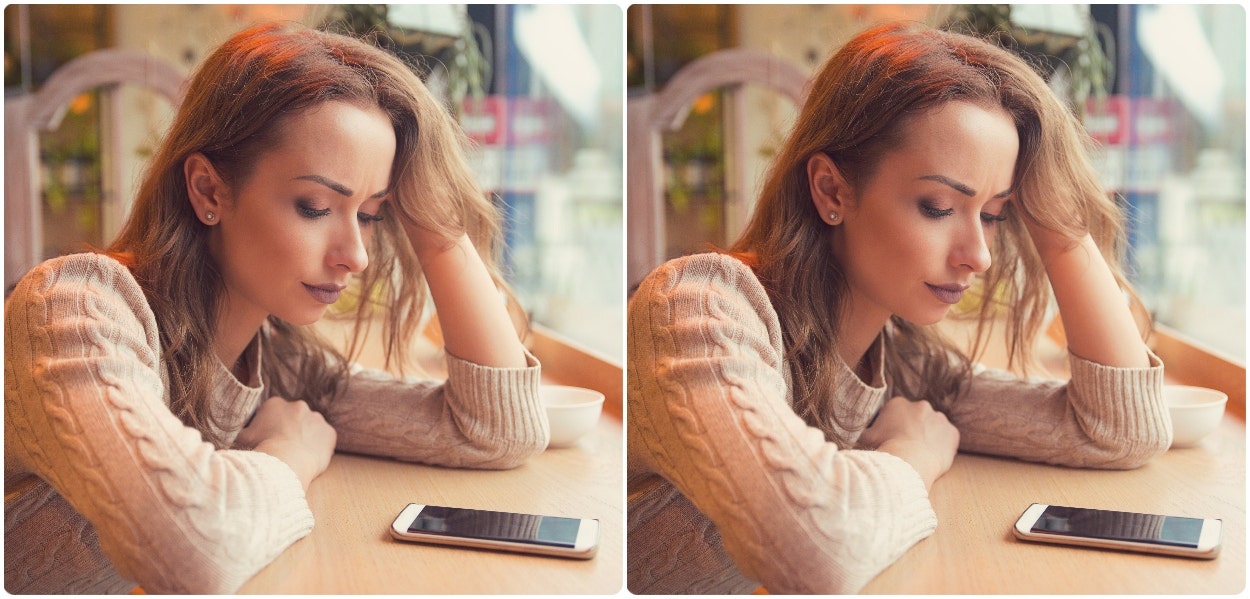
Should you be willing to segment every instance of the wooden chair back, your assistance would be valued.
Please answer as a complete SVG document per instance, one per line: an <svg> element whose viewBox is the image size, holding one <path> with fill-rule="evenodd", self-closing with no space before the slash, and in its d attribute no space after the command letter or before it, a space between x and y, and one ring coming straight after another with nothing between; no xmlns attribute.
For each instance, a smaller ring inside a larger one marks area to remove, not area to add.
<svg viewBox="0 0 1250 599"><path fill-rule="evenodd" d="M738 94L746 84L756 84L772 89L801 106L809 75L796 65L771 55L753 50L729 49L708 54L685 66L658 92L629 100L627 113L628 229L627 285L631 290L652 270L670 257L665 256L666 231L665 226L664 170L661 134L681 128L689 114L692 103L705 93L725 87ZM751 186L740 181L747 173L737 172L727 177L726 202L747 212L753 204L740 196ZM738 144L727 149L727 161L732 165L745 163L746 148ZM730 122L730 127L742 130L749 115L738 113ZM726 140L742 139L743 135L729 131Z"/></svg>
<svg viewBox="0 0 1250 599"><path fill-rule="evenodd" d="M173 65L139 52L117 49L96 50L76 58L58 69L36 93L5 99L4 207L5 213L4 277L6 290L42 260L43 235L41 163L39 141L41 132L56 130L64 117L70 102L81 94L101 87L106 95L112 95L120 85L140 85L156 91L176 106L181 97L185 75ZM123 118L120 101L101 102L105 108L101 140L105 190L100 190L107 232L109 223L120 223L129 203L116 192L115 185L123 178L121 162L115 158L123 152L118 126Z"/></svg>

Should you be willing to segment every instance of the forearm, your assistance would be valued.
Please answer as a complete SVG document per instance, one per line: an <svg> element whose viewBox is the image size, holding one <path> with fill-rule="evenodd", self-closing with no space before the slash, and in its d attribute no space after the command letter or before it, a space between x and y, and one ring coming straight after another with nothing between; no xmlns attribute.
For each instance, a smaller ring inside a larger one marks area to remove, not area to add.
<svg viewBox="0 0 1250 599"><path fill-rule="evenodd" d="M307 492L313 480L321 473L322 469L317 468L316 464L306 456L306 452L297 446L281 440L271 439L262 442L255 447L255 451L267 454L276 458L291 468L299 480L304 491Z"/></svg>
<svg viewBox="0 0 1250 599"><path fill-rule="evenodd" d="M1090 236L1086 235L1075 244L1041 243L1037 244L1054 292L1070 350L1074 354L1089 361L1113 367L1142 368L1149 366L1147 351L1124 296L1107 264ZM1035 243L1039 236L1036 232L1034 236Z"/></svg>
<svg viewBox="0 0 1250 599"><path fill-rule="evenodd" d="M466 234L449 247L436 244L421 245L414 243L439 319L447 351L461 359L485 366L521 368L526 366L524 351L505 305L481 258Z"/></svg>
<svg viewBox="0 0 1250 599"><path fill-rule="evenodd" d="M345 390L328 408L326 416L337 432L337 450L449 467L498 469L515 467L545 449L549 436L549 427L539 394L541 373L536 363L525 369L494 368L471 363L449 355L446 382L402 379L377 370L362 370L352 375Z"/></svg>
<svg viewBox="0 0 1250 599"><path fill-rule="evenodd" d="M934 451L920 443L897 439L890 439L880 445L877 450L898 457L916 470L924 484L925 490L930 491L933 485L947 470L933 456Z"/></svg>

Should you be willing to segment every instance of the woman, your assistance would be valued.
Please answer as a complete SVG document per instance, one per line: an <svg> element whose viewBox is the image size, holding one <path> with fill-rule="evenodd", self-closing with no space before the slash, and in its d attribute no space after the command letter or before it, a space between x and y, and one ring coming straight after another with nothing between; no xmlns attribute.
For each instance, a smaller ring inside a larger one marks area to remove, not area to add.
<svg viewBox="0 0 1250 599"><path fill-rule="evenodd" d="M833 56L817 75L791 134L771 167L752 220L730 254L703 254L670 261L642 282L629 307L629 589L635 593L748 592L761 585L773 593L854 593L938 524L927 491L949 467L957 449L1081 467L1133 468L1168 448L1171 430L1161 398L1162 363L1146 349L1126 301L1114 251L1121 232L1119 214L1087 163L1081 127L1026 63L983 41L934 30L886 26L862 33ZM1052 292L1069 338L1071 381L1029 382L998 371L974 372L970 358L929 330L976 283L981 284L980 326L1003 312L1015 358L1025 359Z"/></svg>
<svg viewBox="0 0 1250 599"><path fill-rule="evenodd" d="M108 251L52 259L24 277L5 306L5 588L13 593L128 592L136 583L149 592L231 593L314 525L305 495L336 449L458 467L510 468L543 449L550 433L538 396L539 364L522 346L498 289L506 287L475 247L490 250L499 233L492 205L476 187L465 165L454 121L401 61L364 43L333 34L269 25L240 32L215 51L198 70L141 187L129 221ZM447 382L399 380L377 371L360 371L306 329L346 292L355 296L361 328L375 311L383 321L388 360L401 363L423 307L427 285L445 335Z"/></svg>

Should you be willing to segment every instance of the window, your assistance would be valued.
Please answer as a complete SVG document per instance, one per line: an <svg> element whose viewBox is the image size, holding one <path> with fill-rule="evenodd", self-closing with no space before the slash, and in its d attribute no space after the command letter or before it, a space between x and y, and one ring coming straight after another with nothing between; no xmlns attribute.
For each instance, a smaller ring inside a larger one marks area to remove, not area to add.
<svg viewBox="0 0 1250 599"><path fill-rule="evenodd" d="M623 13L614 5L469 6L468 12L475 22L491 28L494 51L493 78L484 98L465 97L462 125L479 144L471 156L481 184L500 199L506 215L508 277L533 322L617 362L624 362L622 173Z"/></svg>
<svg viewBox="0 0 1250 599"><path fill-rule="evenodd" d="M1102 145L1098 156L1105 184L1123 196L1131 218L1131 255L1135 268L1133 279L1159 323L1244 363L1246 322L1245 195L1245 87L1246 57L1244 8L1237 5L1091 6L1092 15L1116 33L1117 74L1112 97L1087 118L1087 126Z"/></svg>

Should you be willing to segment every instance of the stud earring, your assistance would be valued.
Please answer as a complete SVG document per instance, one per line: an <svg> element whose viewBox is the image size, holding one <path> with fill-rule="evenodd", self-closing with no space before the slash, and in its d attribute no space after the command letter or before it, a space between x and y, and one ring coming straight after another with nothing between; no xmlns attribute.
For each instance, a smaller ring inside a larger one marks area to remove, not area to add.
<svg viewBox="0 0 1250 599"><path fill-rule="evenodd" d="M215 213L211 211L207 211L205 215L206 220L210 222L214 221L216 217Z"/></svg>
<svg viewBox="0 0 1250 599"><path fill-rule="evenodd" d="M840 215L836 212L830 212L828 215L831 224L835 224L840 220Z"/></svg>

